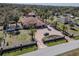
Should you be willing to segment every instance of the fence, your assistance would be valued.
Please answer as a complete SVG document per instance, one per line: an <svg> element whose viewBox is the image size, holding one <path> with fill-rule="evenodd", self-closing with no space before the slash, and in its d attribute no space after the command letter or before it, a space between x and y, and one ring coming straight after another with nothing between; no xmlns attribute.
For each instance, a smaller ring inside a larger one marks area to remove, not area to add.
<svg viewBox="0 0 79 59"><path fill-rule="evenodd" d="M64 31L57 27L55 27L52 25L50 26L54 28L59 31L60 31L65 35L70 37L74 34L69 33L66 31Z"/></svg>
<svg viewBox="0 0 79 59"><path fill-rule="evenodd" d="M8 48L9 47L3 48L1 48L0 51L0 55L4 55L2 54L10 51L14 51L18 49L20 49L26 47L30 47L36 45L37 47L37 45L36 41L33 41L27 44L26 42L26 44L22 44L15 46L10 47ZM52 39L54 38L47 40L45 40L44 43L51 42L51 41L55 41L63 39L66 39L63 37L57 37L59 38L56 38Z"/></svg>

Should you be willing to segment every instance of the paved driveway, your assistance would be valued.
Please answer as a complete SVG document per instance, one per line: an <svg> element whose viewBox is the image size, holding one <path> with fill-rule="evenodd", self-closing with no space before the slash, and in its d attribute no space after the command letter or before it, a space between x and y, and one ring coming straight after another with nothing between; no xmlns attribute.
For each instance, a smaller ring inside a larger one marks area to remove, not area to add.
<svg viewBox="0 0 79 59"><path fill-rule="evenodd" d="M58 35L63 36L63 34L62 33L58 31L53 28L52 28L49 26L47 27L51 29L51 31L46 28L44 29L38 29L36 33L35 34L35 38L37 42L38 48L38 49L48 47L43 43L42 39L44 38L44 34L47 33L49 33L49 35Z"/></svg>
<svg viewBox="0 0 79 59"><path fill-rule="evenodd" d="M48 25L48 28L52 30L48 30L47 28L43 29L38 29L36 33L35 34L35 38L37 42L38 49L48 47L43 43L42 39L44 38L44 34L47 33L49 33L49 35L57 35L64 36L61 32L53 28ZM65 36L65 40L66 39L69 41L75 40L73 39L72 39L67 36Z"/></svg>

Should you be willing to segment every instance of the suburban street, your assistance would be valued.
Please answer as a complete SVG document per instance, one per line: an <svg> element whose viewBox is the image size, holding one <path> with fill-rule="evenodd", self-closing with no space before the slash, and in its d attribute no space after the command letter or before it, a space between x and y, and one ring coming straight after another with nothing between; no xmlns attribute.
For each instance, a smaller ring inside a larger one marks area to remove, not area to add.
<svg viewBox="0 0 79 59"><path fill-rule="evenodd" d="M74 40L76 41L73 41L66 43L61 44L54 46L43 48L44 49L39 49L39 50L28 53L26 53L22 55L19 56L53 56L61 54L65 52L73 50L79 48L79 40Z"/></svg>

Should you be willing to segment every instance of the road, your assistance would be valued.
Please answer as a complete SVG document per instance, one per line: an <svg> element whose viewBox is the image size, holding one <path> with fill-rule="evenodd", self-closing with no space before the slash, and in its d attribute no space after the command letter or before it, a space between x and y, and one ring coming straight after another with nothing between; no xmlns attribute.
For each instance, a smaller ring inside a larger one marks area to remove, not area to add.
<svg viewBox="0 0 79 59"><path fill-rule="evenodd" d="M27 53L19 56L53 56L61 54L65 52L66 52L79 48L79 40L74 40L76 41L73 41L66 43L61 44L49 47L43 48L44 49L39 49L39 50L28 53Z"/></svg>

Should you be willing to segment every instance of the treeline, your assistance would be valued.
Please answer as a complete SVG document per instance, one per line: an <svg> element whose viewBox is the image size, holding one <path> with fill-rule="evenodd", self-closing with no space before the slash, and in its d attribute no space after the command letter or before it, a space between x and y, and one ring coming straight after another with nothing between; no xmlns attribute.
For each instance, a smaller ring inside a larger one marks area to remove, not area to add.
<svg viewBox="0 0 79 59"><path fill-rule="evenodd" d="M66 7L68 6L63 7L59 6L60 7L56 6L51 6L37 5L32 5L18 4L7 4L1 3L0 6L0 24L4 23L6 20L6 22L13 21L14 17L19 17L25 15L23 14L28 14L30 12L35 12L37 16L38 14L41 18L46 19L48 19L51 15L52 17L56 15L54 14L57 13L56 17L57 16L60 15L64 15L65 13L69 13L75 16L79 16L79 7Z"/></svg>

